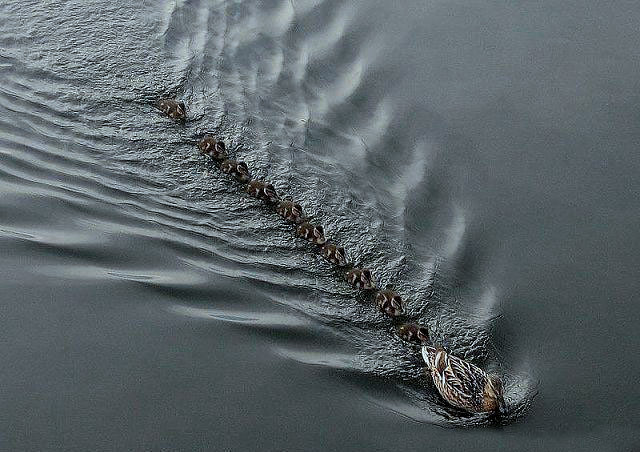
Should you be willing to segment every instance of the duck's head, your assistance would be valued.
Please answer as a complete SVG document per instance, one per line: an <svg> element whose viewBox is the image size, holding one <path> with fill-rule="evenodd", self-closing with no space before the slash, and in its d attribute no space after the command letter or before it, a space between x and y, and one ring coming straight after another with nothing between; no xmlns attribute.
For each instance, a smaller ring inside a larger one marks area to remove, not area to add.
<svg viewBox="0 0 640 452"><path fill-rule="evenodd" d="M176 102L176 103L174 111L170 114L173 119L176 119L184 121L186 118L186 107L184 103L185 102L180 101Z"/></svg>
<svg viewBox="0 0 640 452"><path fill-rule="evenodd" d="M319 225L313 227L313 232L312 230L313 238L313 243L314 243L318 245L322 245L326 243L326 240L324 231L323 226Z"/></svg>
<svg viewBox="0 0 640 452"><path fill-rule="evenodd" d="M303 210L301 205L297 203L293 203L291 210L292 216L296 218L298 222L299 221L302 221L303 217Z"/></svg>
<svg viewBox="0 0 640 452"><path fill-rule="evenodd" d="M500 413L504 412L506 408L504 398L503 387L502 380L496 375L490 375L484 389L484 396L486 403L490 407L492 411L497 411Z"/></svg>
<svg viewBox="0 0 640 452"><path fill-rule="evenodd" d="M271 203L275 203L279 198L274 186L270 183L266 183L263 190L264 195L267 201Z"/></svg>
<svg viewBox="0 0 640 452"><path fill-rule="evenodd" d="M401 296L397 294L393 294L389 300L387 300L381 308L385 314L391 317L396 317L404 314L405 312L403 307L402 300Z"/></svg>
<svg viewBox="0 0 640 452"><path fill-rule="evenodd" d="M360 279L364 288L373 288L374 286L373 278L370 269L367 268L363 268L361 272Z"/></svg>
<svg viewBox="0 0 640 452"><path fill-rule="evenodd" d="M428 331L425 327L415 324L403 324L397 329L397 333L400 338L406 341L421 345L429 343L429 336Z"/></svg>
<svg viewBox="0 0 640 452"><path fill-rule="evenodd" d="M242 162L238 162L236 169L238 174L237 177L240 181L245 182L249 181L250 179L250 174L249 169L247 165L244 161L240 161Z"/></svg>
<svg viewBox="0 0 640 452"><path fill-rule="evenodd" d="M344 248L345 247L337 246L335 249L335 257L336 261L339 266L346 266L347 264L347 259L346 252Z"/></svg>

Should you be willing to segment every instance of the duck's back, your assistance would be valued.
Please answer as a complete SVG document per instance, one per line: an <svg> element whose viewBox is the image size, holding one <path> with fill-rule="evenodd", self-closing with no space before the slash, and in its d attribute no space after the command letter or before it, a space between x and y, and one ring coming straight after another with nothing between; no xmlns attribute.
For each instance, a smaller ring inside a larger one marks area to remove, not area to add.
<svg viewBox="0 0 640 452"><path fill-rule="evenodd" d="M434 384L444 399L453 405L471 411L483 411L484 393L484 389L488 379L487 374L480 368L470 363L450 354L446 354L445 369L440 373L434 364L437 351L434 347L428 346L424 346L422 350L423 357L429 368Z"/></svg>

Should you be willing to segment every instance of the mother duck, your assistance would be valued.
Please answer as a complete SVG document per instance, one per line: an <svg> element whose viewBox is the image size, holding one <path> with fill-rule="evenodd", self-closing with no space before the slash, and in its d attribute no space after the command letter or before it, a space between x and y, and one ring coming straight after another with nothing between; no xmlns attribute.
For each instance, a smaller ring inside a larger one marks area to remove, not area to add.
<svg viewBox="0 0 640 452"><path fill-rule="evenodd" d="M483 412L504 411L503 389L501 379L494 375L489 375L476 366L455 356L448 354L443 348L426 345L422 347L422 356L427 365L431 377L439 393L449 404L473 413Z"/></svg>

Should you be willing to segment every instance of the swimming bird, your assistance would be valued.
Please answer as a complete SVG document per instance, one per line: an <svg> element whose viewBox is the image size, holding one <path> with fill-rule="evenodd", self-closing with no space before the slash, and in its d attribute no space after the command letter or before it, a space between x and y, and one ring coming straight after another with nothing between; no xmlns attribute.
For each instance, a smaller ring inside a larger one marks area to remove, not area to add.
<svg viewBox="0 0 640 452"><path fill-rule="evenodd" d="M360 289L373 289L375 286L372 276L371 271L366 268L354 268L346 273L346 280L354 287Z"/></svg>
<svg viewBox="0 0 640 452"><path fill-rule="evenodd" d="M478 412L502 411L505 407L502 382L497 375L489 375L478 367L462 359L448 353L441 347L433 347L425 344L422 348L422 355L432 379L438 391L444 400L454 406L473 413Z"/></svg>
<svg viewBox="0 0 640 452"><path fill-rule="evenodd" d="M254 197L262 200L267 203L271 204L276 202L279 198L273 185L269 183L258 180L252 180L247 187L247 191L250 195Z"/></svg>
<svg viewBox="0 0 640 452"><path fill-rule="evenodd" d="M241 182L247 182L251 179L248 167L246 163L242 161L239 162L234 160L227 159L222 162L220 167L222 172L232 175L236 179Z"/></svg>
<svg viewBox="0 0 640 452"><path fill-rule="evenodd" d="M218 161L222 161L227 158L226 147L223 141L219 141L211 135L207 134L202 138L198 144L198 147L201 153L207 155L213 159Z"/></svg>
<svg viewBox="0 0 640 452"><path fill-rule="evenodd" d="M325 243L321 249L321 253L324 258L330 262L338 266L342 267L347 265L346 254L344 248L331 243Z"/></svg>
<svg viewBox="0 0 640 452"><path fill-rule="evenodd" d="M420 345L424 345L430 342L428 331L425 327L415 324L403 324L397 329L397 333L400 338L408 342L415 343Z"/></svg>
<svg viewBox="0 0 640 452"><path fill-rule="evenodd" d="M320 225L314 225L308 222L304 222L298 226L296 230L296 234L301 237L317 245L322 245L326 243L326 239L324 235L324 228Z"/></svg>
<svg viewBox="0 0 640 452"><path fill-rule="evenodd" d="M387 286L385 290L377 291L375 299L376 303L380 311L391 317L395 317L404 314L403 302L401 296L392 290L391 286Z"/></svg>
<svg viewBox="0 0 640 452"><path fill-rule="evenodd" d="M155 102L155 107L160 110L168 116L173 119L180 120L186 120L186 108L184 102L180 101L170 98L161 98Z"/></svg>
<svg viewBox="0 0 640 452"><path fill-rule="evenodd" d="M282 200L278 205L276 209L277 213L290 223L299 224L304 221L303 215L303 211L301 205L292 201L286 200Z"/></svg>

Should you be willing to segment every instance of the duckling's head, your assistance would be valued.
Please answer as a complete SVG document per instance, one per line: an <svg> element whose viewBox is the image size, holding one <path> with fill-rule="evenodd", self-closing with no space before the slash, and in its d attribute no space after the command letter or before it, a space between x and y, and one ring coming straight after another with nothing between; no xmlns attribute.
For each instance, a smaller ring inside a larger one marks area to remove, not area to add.
<svg viewBox="0 0 640 452"><path fill-rule="evenodd" d="M496 375L490 375L487 382L485 386L485 399L492 411L497 409L500 413L505 411L505 406L503 390L503 385L501 379Z"/></svg>
<svg viewBox="0 0 640 452"><path fill-rule="evenodd" d="M184 103L185 102L179 101L176 106L175 113L175 119L184 120L186 119L186 107Z"/></svg>
<svg viewBox="0 0 640 452"><path fill-rule="evenodd" d="M346 252L344 248L340 246L338 246L337 248L336 246L336 251L335 256L337 261L340 266L344 266L347 265L347 259Z"/></svg>
<svg viewBox="0 0 640 452"><path fill-rule="evenodd" d="M268 183L264 185L264 187L263 192L268 201L272 203L276 202L279 198L274 186L270 183Z"/></svg>
<svg viewBox="0 0 640 452"><path fill-rule="evenodd" d="M238 175L237 174L238 179L242 181L242 182L246 182L250 180L250 174L249 169L246 163L242 161L238 163L236 168Z"/></svg>
<svg viewBox="0 0 640 452"><path fill-rule="evenodd" d="M319 244L317 245L322 245L326 243L326 239L324 234L324 230L322 226L318 225L313 228L314 243Z"/></svg>

